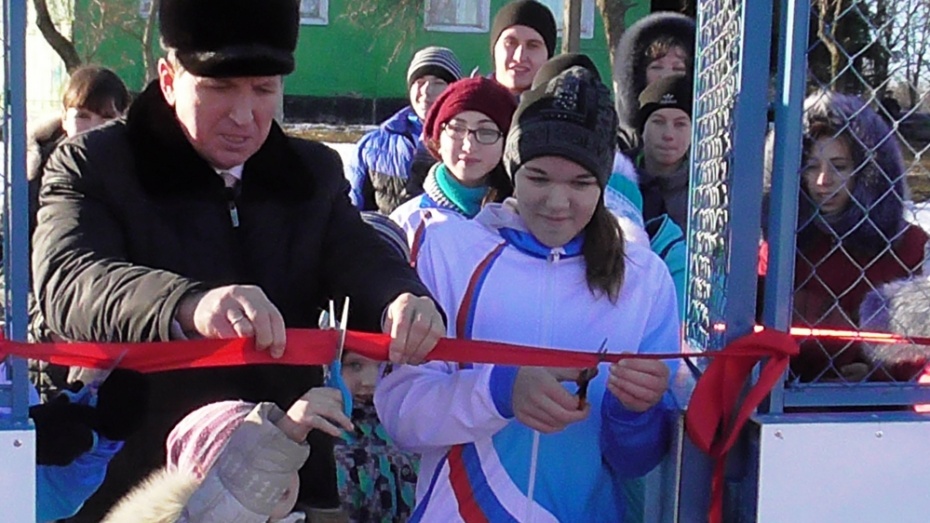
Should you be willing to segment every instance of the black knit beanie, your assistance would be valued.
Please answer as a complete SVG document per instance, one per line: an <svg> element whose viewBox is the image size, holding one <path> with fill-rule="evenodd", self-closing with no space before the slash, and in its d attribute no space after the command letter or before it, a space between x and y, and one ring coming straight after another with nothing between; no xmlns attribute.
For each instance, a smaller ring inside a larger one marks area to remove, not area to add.
<svg viewBox="0 0 930 523"><path fill-rule="evenodd" d="M688 75L672 75L653 82L639 95L640 108L637 115L637 123L640 134L642 133L646 122L651 114L659 109L672 108L682 109L690 118L692 113L693 83Z"/></svg>
<svg viewBox="0 0 930 523"><path fill-rule="evenodd" d="M580 66L590 71L598 81L602 79L594 63L587 55L579 53L562 53L552 58L542 65L535 75L531 88L533 89L548 82L564 71L574 66Z"/></svg>
<svg viewBox="0 0 930 523"><path fill-rule="evenodd" d="M492 57L494 52L494 48L502 32L511 26L520 25L528 27L540 34L546 45L548 52L548 57L552 57L555 52L557 33L556 23L553 15L549 8L536 0L517 0L502 7L495 16L490 35L490 45Z"/></svg>
<svg viewBox="0 0 930 523"><path fill-rule="evenodd" d="M573 161L589 170L596 178L601 187L605 186L611 173L616 147L615 132L618 120L609 89L587 68L580 66L572 66L545 83L523 94L508 134L503 157L503 162L508 174L512 179L521 166L534 158L544 156L560 156Z"/></svg>

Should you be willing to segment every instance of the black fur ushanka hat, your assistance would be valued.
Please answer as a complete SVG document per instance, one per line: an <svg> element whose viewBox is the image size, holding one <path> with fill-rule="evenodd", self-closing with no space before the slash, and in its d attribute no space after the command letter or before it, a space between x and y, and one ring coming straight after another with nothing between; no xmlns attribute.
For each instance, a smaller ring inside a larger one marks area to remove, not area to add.
<svg viewBox="0 0 930 523"><path fill-rule="evenodd" d="M290 74L294 69L294 52L297 42L299 26L299 0L162 0L159 11L159 21L163 48L174 49L182 66L193 74L206 77L269 76Z"/></svg>

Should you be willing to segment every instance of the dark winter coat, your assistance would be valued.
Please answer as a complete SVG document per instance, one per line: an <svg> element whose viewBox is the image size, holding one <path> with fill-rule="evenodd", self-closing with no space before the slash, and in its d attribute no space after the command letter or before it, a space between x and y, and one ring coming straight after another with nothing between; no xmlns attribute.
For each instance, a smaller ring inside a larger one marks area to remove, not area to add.
<svg viewBox="0 0 930 523"><path fill-rule="evenodd" d="M38 207L38 195L43 170L51 154L67 137L61 123L61 118L57 116L42 122L30 131L27 144L27 175L29 183L30 234L35 230L36 222L36 214Z"/></svg>
<svg viewBox="0 0 930 523"><path fill-rule="evenodd" d="M276 124L261 149L245 163L237 204L240 226L233 229L223 181L187 140L156 83L151 84L131 108L125 121L115 122L65 142L50 158L43 181L33 258L35 295L50 329L67 340L138 341L168 340L176 307L187 293L234 283L258 285L281 312L288 327L314 327L324 298L351 295L353 328L378 330L385 307L402 292L429 295L411 268L389 250L350 204L339 155L324 145L287 137ZM112 463L106 483L82 513L94 521L137 481L165 462L164 441L172 426L195 407L218 400L273 401L285 409L306 390L323 382L320 367L265 366L166 372L151 376L153 407L146 427ZM313 455L302 471L301 501L338 506L331 440L312 441Z"/></svg>
<svg viewBox="0 0 930 523"><path fill-rule="evenodd" d="M632 157L629 152L641 148L641 136L637 126L637 114L639 110L639 96L646 87L646 69L648 65L645 54L646 49L658 38L664 36L673 36L690 45L687 51L690 57L694 57L695 25L694 20L682 14L670 12L658 12L642 18L624 32L617 46L614 75L616 80L616 102L619 119L618 144L620 151Z"/></svg>
<svg viewBox="0 0 930 523"><path fill-rule="evenodd" d="M29 202L28 206L30 229L29 227L30 239L36 227L36 216L38 209L38 198L42 175L47 161L51 154L67 137L62 125L60 115L46 119L30 130L27 143L27 173ZM54 365L38 360L29 360L29 372L30 380L37 389L43 402L47 401L67 384L68 367ZM32 341L47 341L47 333L29 331ZM30 292L28 305L31 318L38 314L34 298Z"/></svg>
<svg viewBox="0 0 930 523"><path fill-rule="evenodd" d="M406 107L382 123L379 128L364 135L358 143L356 152L350 159L345 173L352 187L350 194L352 201L359 210L376 210L384 214L389 214L400 205L423 192L423 183L429 168L435 161L421 143L422 123L411 107Z"/></svg>
<svg viewBox="0 0 930 523"><path fill-rule="evenodd" d="M636 159L637 173L639 177L639 186L643 196L643 218L648 221L666 214L684 231L687 231L689 197L690 193L690 171L687 156L675 173L667 177L652 176L646 169L641 154L634 153Z"/></svg>

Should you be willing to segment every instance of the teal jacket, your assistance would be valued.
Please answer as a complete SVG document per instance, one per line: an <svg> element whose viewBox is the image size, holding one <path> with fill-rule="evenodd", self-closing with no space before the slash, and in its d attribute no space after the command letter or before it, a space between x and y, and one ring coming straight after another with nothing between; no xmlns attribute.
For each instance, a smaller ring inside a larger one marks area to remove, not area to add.
<svg viewBox="0 0 930 523"><path fill-rule="evenodd" d="M647 221L643 220L643 197L639 189L634 165L622 154L618 153L614 165L614 170L605 189L605 199L608 209L615 215L629 220L645 230L649 237L651 250L659 255L669 269L675 288L680 318L684 318L687 256L686 240L682 229L665 213Z"/></svg>

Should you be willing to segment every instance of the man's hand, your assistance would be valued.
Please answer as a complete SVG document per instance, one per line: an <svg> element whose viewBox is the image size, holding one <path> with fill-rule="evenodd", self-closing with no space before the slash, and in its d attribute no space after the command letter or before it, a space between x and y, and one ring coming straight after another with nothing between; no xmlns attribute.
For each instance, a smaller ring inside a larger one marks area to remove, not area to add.
<svg viewBox="0 0 930 523"><path fill-rule="evenodd" d="M341 434L341 428L353 432L354 426L349 418L344 414L343 409L342 392L334 388L321 387L311 389L295 402L288 410L285 416L280 419L275 425L292 440L299 443L305 441L310 431L314 429L320 430L338 438Z"/></svg>
<svg viewBox="0 0 930 523"><path fill-rule="evenodd" d="M644 412L658 403L668 388L668 384L670 371L667 365L657 360L627 359L611 365L607 386L608 390L629 410L636 412Z"/></svg>
<svg viewBox="0 0 930 523"><path fill-rule="evenodd" d="M283 355L286 341L284 320L281 314L259 287L247 285L230 285L199 293L190 294L182 299L176 313L176 317L185 333L194 333L207 338L255 337L255 345L258 350L269 349L271 356L277 359Z"/></svg>
<svg viewBox="0 0 930 523"><path fill-rule="evenodd" d="M578 409L578 399L567 391L559 381L572 381L577 377L582 369L550 369L538 367L521 367L518 372L513 388L513 410L517 419L529 427L544 433L551 433L561 431L570 424L583 420L589 415L590 406L586 404L583 410Z"/></svg>
<svg viewBox="0 0 930 523"><path fill-rule="evenodd" d="M415 296L409 293L404 293L394 300L388 307L382 330L391 336L391 341L389 349L389 358L391 362L398 364L419 364L425 357L436 345L441 337L445 336L446 330L442 317L438 311L434 302L429 298Z"/></svg>

